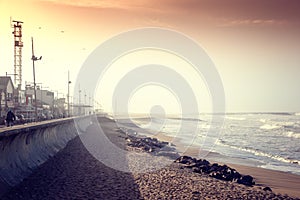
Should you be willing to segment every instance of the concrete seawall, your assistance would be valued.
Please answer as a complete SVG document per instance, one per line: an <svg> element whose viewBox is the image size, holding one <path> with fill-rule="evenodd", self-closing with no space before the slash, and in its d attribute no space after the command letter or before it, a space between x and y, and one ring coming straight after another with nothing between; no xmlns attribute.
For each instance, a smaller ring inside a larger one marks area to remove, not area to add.
<svg viewBox="0 0 300 200"><path fill-rule="evenodd" d="M31 174L33 170L53 156L60 150L64 148L69 141L78 135L78 130L83 133L92 120L92 116L84 116L86 117L71 118L47 121L43 122L24 125L19 125L14 127L2 128L0 131L0 196L7 191L7 189L16 185L29 175Z"/></svg>

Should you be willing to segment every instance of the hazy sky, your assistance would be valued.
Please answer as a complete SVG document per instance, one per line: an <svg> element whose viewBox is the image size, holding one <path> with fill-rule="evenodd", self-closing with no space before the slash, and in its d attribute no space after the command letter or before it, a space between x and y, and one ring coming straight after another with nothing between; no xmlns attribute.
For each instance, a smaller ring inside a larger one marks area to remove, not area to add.
<svg viewBox="0 0 300 200"><path fill-rule="evenodd" d="M15 20L23 21L23 82L32 80L31 45L30 37L34 36L36 56L42 55L43 59L36 63L37 82L42 82L44 86L63 93L67 93L67 71L70 70L73 83L81 66L87 57L99 44L118 33L136 28L152 26L173 29L187 35L197 41L204 48L215 64L223 82L226 98L226 110L230 112L261 111L283 111L300 112L300 106L300 11L300 1L296 0L150 0L54 0L0 0L0 74L13 73L13 37L10 25L10 16ZM144 100L140 93L133 101ZM166 97L163 103L175 100ZM141 104L132 111L137 111L142 108ZM146 89L148 94L156 88ZM158 94L163 95L159 89ZM131 107L138 104L134 103Z"/></svg>

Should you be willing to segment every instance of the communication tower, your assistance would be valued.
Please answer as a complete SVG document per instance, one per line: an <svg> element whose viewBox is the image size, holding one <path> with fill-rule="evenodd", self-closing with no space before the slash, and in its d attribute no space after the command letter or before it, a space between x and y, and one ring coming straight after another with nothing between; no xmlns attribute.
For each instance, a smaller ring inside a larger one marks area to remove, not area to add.
<svg viewBox="0 0 300 200"><path fill-rule="evenodd" d="M21 88L22 80L22 49L23 45L22 38L22 23L24 22L12 20L12 25L13 30L12 34L14 35L14 84L20 88Z"/></svg>

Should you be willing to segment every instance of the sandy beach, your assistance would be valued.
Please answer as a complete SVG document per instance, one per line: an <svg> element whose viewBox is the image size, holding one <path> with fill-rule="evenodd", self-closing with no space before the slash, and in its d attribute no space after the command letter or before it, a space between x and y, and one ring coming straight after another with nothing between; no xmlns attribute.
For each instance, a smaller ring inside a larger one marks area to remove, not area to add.
<svg viewBox="0 0 300 200"><path fill-rule="evenodd" d="M79 137L70 141L66 147L39 167L27 178L17 186L8 191L1 199L296 199L300 197L298 189L300 186L300 176L276 171L225 163L236 169L241 173L250 175L255 178L256 186L252 187L216 179L204 174L194 173L189 169L185 168L180 164L171 162L170 165L156 171L147 173L131 173L119 171L106 166L95 158L86 150ZM126 142L126 135L120 132L118 128L114 122L106 118L100 118L105 133L110 140L119 147L124 149L128 149ZM266 185L272 188L273 192L262 190ZM91 129L85 134L92 134L93 129ZM132 147L130 151L136 151ZM123 164L128 165L129 161Z"/></svg>
<svg viewBox="0 0 300 200"><path fill-rule="evenodd" d="M249 174L253 176L257 185L266 186L271 187L273 192L283 194L287 194L294 197L300 197L300 176L298 175L285 172L267 169L256 167L251 166L247 166L243 163L236 163L231 163L229 158L224 158L224 156L210 152L207 152L207 157L205 158L211 161L211 162L215 162L225 164L233 168L237 169L240 173L245 174ZM194 157L198 158L199 149L198 147L192 146L188 148L184 148L180 142L172 137L167 135L162 132L158 132L153 136L161 141L165 141L175 143L177 150L182 153L180 154ZM131 129L145 133L145 130L141 130L140 128L136 127L130 127ZM226 159L226 163L222 162ZM222 159L219 157L222 156Z"/></svg>
<svg viewBox="0 0 300 200"><path fill-rule="evenodd" d="M216 155L213 153L209 153L206 159L210 160L212 162L217 162L221 164L225 164L235 169L243 174L248 174L252 175L255 179L256 185L267 186L271 188L273 192L283 194L287 194L294 197L300 197L300 190L299 192L300 184L300 176L295 174L280 171L267 169L256 167L251 166L247 166L243 164L239 164L227 162L225 163L219 160L218 159L220 155ZM191 147L183 154L186 155L197 157L198 148ZM224 159L228 161L228 158Z"/></svg>
<svg viewBox="0 0 300 200"><path fill-rule="evenodd" d="M255 177L257 184L266 185L272 188L272 190L276 193L287 194L294 197L300 197L300 176L298 175L293 174L274 170L270 170L261 168L251 167L241 165L231 164L227 164L230 166L236 169L241 173L247 174L246 173L250 174Z"/></svg>

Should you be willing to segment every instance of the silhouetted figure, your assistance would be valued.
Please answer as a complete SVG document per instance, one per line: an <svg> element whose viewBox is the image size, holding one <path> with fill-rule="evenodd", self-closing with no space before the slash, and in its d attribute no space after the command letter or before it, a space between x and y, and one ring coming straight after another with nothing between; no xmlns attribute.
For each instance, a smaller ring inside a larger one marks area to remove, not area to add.
<svg viewBox="0 0 300 200"><path fill-rule="evenodd" d="M7 113L6 119L7 125L7 127L12 126L13 126L13 121L15 121L15 119L16 119L14 114L10 109Z"/></svg>

